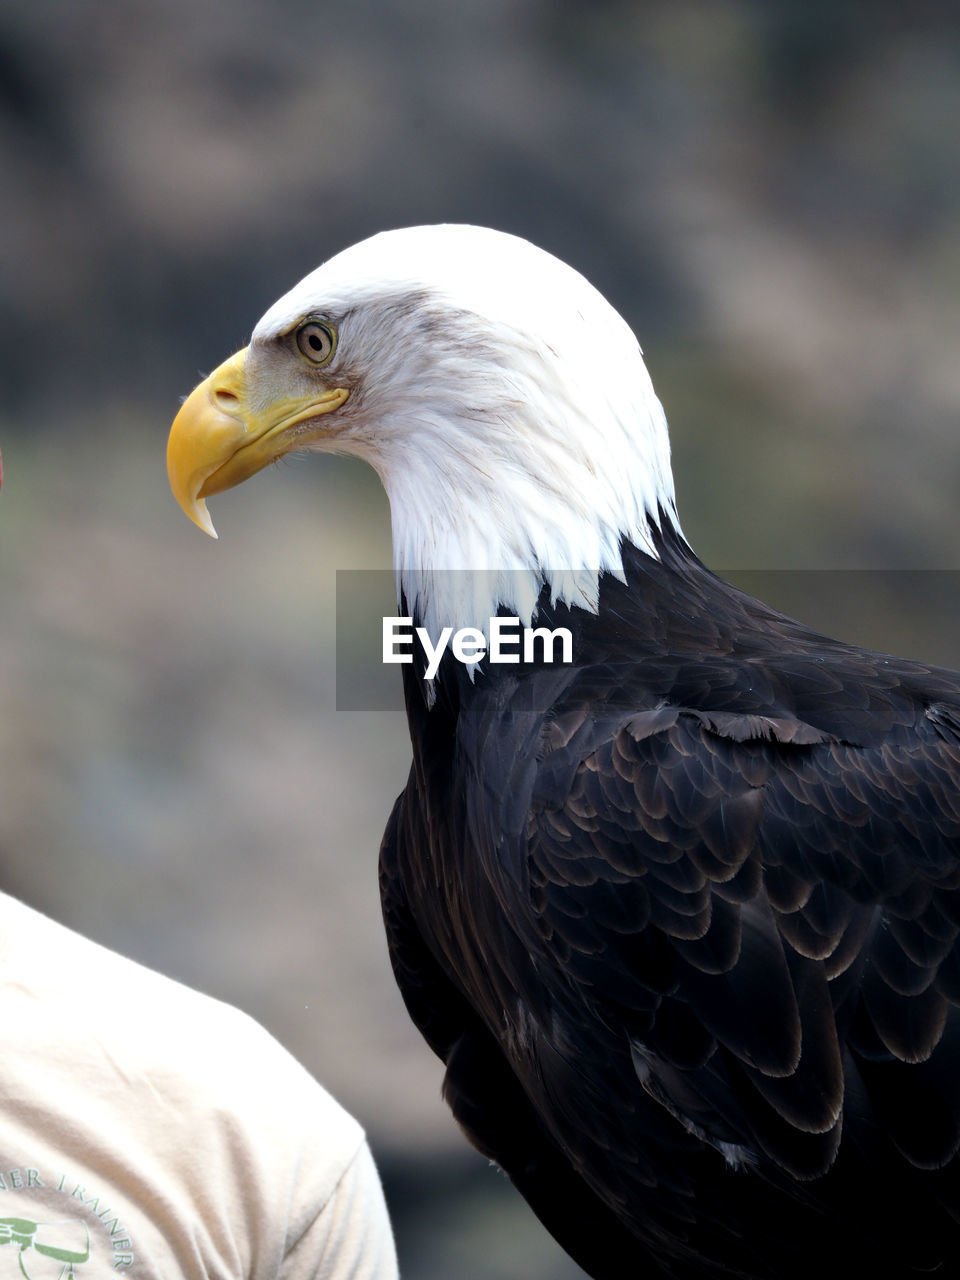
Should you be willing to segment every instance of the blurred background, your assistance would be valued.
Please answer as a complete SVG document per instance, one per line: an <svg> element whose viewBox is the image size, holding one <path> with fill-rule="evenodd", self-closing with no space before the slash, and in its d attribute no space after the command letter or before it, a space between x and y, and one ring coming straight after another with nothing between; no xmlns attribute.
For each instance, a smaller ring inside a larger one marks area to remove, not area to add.
<svg viewBox="0 0 960 1280"><path fill-rule="evenodd" d="M955 3L637 0L221 0L3 0L0 9L1 444L6 473L0 503L0 853L4 887L96 939L245 1009L263 1022L363 1120L385 1174L407 1280L573 1280L577 1275L500 1177L465 1146L439 1099L440 1070L403 1013L382 942L376 879L378 837L408 768L403 714L335 710L334 571L390 565L387 506L371 472L330 459L296 460L215 501L220 543L208 541L179 512L165 485L164 438L181 396L244 340L263 309L338 248L388 226L455 220L487 223L531 238L584 271L635 326L671 424L681 519L700 556L774 602L845 638L960 667L958 480L960 476L960 17Z"/></svg>

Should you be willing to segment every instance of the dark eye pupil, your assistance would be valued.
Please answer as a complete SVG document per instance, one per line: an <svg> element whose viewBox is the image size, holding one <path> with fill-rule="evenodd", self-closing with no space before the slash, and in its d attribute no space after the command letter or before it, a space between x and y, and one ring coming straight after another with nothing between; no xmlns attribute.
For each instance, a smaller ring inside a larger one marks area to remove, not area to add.
<svg viewBox="0 0 960 1280"><path fill-rule="evenodd" d="M324 345L322 339L315 334L311 334L308 339L309 344L314 351L321 351Z"/></svg>

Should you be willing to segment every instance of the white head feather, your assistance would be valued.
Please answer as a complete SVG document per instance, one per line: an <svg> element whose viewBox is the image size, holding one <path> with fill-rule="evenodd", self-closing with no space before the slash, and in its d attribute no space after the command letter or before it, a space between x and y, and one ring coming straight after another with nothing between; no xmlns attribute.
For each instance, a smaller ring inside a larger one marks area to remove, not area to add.
<svg viewBox="0 0 960 1280"><path fill-rule="evenodd" d="M360 456L377 470L390 500L397 586L433 635L444 625L485 630L500 604L529 625L544 582L555 600L596 610L600 572L622 575L621 542L625 538L655 556L653 532L663 510L677 526L666 422L632 331L600 293L572 268L520 238L473 226L443 225L388 231L347 249L309 275L267 311L253 333L251 353L309 315L329 318L338 330L337 353L324 371L331 385L351 386L350 398L336 414L337 432L313 447Z"/></svg>

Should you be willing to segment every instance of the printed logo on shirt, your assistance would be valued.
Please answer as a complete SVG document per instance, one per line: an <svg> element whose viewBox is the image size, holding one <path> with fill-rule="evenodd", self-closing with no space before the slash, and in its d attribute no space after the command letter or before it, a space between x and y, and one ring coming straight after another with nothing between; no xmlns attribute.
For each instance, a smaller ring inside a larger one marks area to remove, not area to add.
<svg viewBox="0 0 960 1280"><path fill-rule="evenodd" d="M106 1266L116 1273L132 1267L135 1260L132 1238L118 1213L112 1209L110 1200L64 1172L52 1177L43 1176L38 1168L17 1168L0 1170L0 1280L90 1280ZM5 1208L19 1211L14 1215L4 1216ZM83 1269L92 1259L100 1265ZM18 1193L8 1198L3 1192Z"/></svg>
<svg viewBox="0 0 960 1280"><path fill-rule="evenodd" d="M90 1254L90 1235L85 1223L76 1219L57 1222L41 1222L19 1217L0 1217L0 1277L14 1276L18 1273L27 1280L62 1280L75 1275L77 1267L88 1261ZM11 1246L16 1258L14 1263L3 1246Z"/></svg>

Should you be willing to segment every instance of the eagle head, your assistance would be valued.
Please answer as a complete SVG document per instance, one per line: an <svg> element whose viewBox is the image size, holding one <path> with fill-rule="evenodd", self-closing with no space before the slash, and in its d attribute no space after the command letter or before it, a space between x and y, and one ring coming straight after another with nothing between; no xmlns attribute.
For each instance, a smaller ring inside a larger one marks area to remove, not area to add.
<svg viewBox="0 0 960 1280"><path fill-rule="evenodd" d="M357 455L377 470L390 501L398 587L424 624L480 625L503 605L529 620L545 583L554 599L594 609L600 572L622 573L621 546L625 539L656 555L654 533L663 517L677 525L667 429L636 339L625 321L580 274L548 253L515 236L473 226L443 224L383 232L337 254L279 299L256 325L248 346L225 361L189 395L175 419L168 443L168 471L173 492L190 519L216 537L205 499L244 480L294 449ZM484 589L465 589L449 571L483 573Z"/></svg>

